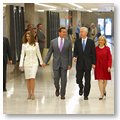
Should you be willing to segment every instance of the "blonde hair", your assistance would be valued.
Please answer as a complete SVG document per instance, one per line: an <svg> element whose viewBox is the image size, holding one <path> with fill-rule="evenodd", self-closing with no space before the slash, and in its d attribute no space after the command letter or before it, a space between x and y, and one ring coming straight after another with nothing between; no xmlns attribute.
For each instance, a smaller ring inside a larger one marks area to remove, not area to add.
<svg viewBox="0 0 120 120"><path fill-rule="evenodd" d="M102 39L105 41L105 45L104 43L105 47L107 44L106 37L102 35L98 38L98 41ZM99 47L99 42L98 45Z"/></svg>

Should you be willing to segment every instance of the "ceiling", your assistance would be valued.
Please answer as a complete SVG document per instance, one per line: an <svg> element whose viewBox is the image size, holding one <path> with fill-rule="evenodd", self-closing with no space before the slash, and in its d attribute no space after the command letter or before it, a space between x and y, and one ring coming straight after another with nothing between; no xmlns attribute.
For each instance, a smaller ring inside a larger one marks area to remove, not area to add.
<svg viewBox="0 0 120 120"><path fill-rule="evenodd" d="M69 3L43 3L41 4L35 4L35 11L39 11L42 12L47 10L60 11L66 11L66 12L70 10L84 11L93 12L107 12L114 11L114 3L75 3L76 6L73 5ZM13 4L9 3L6 3L2 5L11 5L20 6L24 6L24 3L11 3ZM47 6L42 6L45 5L50 5L46 7ZM83 8L80 8L81 7Z"/></svg>

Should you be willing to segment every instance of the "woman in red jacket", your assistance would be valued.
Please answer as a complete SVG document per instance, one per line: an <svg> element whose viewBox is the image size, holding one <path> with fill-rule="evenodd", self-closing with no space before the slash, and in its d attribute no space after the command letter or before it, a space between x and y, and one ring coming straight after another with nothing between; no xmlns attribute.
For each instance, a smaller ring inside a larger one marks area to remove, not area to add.
<svg viewBox="0 0 120 120"><path fill-rule="evenodd" d="M100 93L101 94L99 100L102 100L105 95L106 97L106 90L107 80L111 80L111 72L112 60L112 56L110 50L111 49L107 46L106 45L106 40L105 36L100 36L98 40L98 46L96 48L96 59L95 74L95 80L98 80L98 82Z"/></svg>

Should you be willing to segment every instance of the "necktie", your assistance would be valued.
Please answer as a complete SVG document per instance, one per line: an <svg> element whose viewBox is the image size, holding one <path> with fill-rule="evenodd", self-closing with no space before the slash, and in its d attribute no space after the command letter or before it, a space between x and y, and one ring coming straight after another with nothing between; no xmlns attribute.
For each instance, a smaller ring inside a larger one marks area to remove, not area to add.
<svg viewBox="0 0 120 120"><path fill-rule="evenodd" d="M82 44L83 48L83 52L85 49L85 41L84 39Z"/></svg>
<svg viewBox="0 0 120 120"><path fill-rule="evenodd" d="M59 48L61 53L63 46L63 40L61 38L60 43L60 47Z"/></svg>

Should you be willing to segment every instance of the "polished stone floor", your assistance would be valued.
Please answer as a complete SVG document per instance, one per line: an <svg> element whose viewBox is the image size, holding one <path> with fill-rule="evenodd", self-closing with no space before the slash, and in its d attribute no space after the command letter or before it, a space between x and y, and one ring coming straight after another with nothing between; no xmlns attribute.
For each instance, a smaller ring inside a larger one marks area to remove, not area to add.
<svg viewBox="0 0 120 120"><path fill-rule="evenodd" d="M99 98L99 93L98 82L94 80L94 75L92 70L91 72L92 76L91 81L91 89L89 97L89 100L84 100L83 97L78 94L79 89L76 83L75 75L76 73L75 68L75 64L73 61L73 66L71 70L69 71L67 76L68 78L66 93L66 99L61 101L60 97L56 97L55 94L55 90L53 82L53 78L51 60L49 65L44 68L39 67L36 79L36 86L35 91L36 99L34 100L27 100L27 91L26 82L24 79L24 73L21 73L16 67L12 65L8 65L7 78L7 92L3 92L3 113L6 114L114 114L114 66L113 64L112 71L112 80L108 82L106 92L107 90L107 97L100 101L98 98ZM108 45L111 49L111 50L113 56L114 49L114 45L109 42L108 41ZM114 55L113 57L113 62L114 60Z"/></svg>

